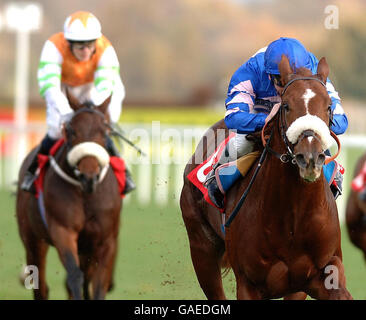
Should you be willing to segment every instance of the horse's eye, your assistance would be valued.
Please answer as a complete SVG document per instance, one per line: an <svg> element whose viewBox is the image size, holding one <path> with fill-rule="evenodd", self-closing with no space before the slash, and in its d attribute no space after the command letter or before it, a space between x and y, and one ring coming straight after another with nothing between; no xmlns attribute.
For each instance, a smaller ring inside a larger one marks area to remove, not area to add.
<svg viewBox="0 0 366 320"><path fill-rule="evenodd" d="M284 109L287 113L289 110L290 109L288 104L286 103L284 103L283 106Z"/></svg>

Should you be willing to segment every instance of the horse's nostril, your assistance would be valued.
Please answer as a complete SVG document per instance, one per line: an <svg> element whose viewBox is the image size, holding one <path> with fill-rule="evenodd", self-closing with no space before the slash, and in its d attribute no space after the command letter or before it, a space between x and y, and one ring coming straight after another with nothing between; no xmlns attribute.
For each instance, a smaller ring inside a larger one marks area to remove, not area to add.
<svg viewBox="0 0 366 320"><path fill-rule="evenodd" d="M307 162L304 155L302 154L296 154L295 158L296 162L297 163L299 167L304 168L308 167L307 166Z"/></svg>
<svg viewBox="0 0 366 320"><path fill-rule="evenodd" d="M324 153L322 153L318 155L316 162L316 166L320 167L323 166L324 163L326 158Z"/></svg>

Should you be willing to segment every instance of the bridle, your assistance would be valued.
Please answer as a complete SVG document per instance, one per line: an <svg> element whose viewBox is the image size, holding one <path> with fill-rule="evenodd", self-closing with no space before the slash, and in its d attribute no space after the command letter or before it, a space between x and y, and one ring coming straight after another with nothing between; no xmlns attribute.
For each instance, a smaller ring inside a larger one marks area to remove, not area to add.
<svg viewBox="0 0 366 320"><path fill-rule="evenodd" d="M87 106L77 110L73 113L71 118L66 122L64 127L65 131L64 138L65 140L64 147L67 153L71 150L73 146L72 146L69 138L68 137L74 130L71 125L72 119L76 116L82 113L86 112L96 114L103 119L103 123L108 129L108 124L106 120L105 115L94 107L92 106ZM52 167L59 176L70 184L81 187L81 183L79 180L72 177L65 172L58 164L55 158L50 155L50 163ZM109 167L109 165L105 165L100 172L98 183L100 183L105 177ZM71 168L75 176L79 178L81 174L76 166L72 166L67 162L69 167ZM58 155L62 154L63 148L59 150Z"/></svg>
<svg viewBox="0 0 366 320"><path fill-rule="evenodd" d="M286 136L286 132L288 128L284 114L286 106L286 103L281 103L278 108L279 116L281 136L286 148L286 152L282 154L276 152L269 146L274 132L275 126L273 126L269 137L266 141L264 134L265 128L270 121L267 121L261 132L262 141L264 148L258 162L255 170L244 192L226 222L226 216L224 212L223 216L223 226L228 228L238 213L244 202L255 180L257 175L265 160L268 151L282 161L280 162L286 163L291 160L291 163L295 164L294 146L300 141L298 140L295 145L290 142ZM296 81L301 80L314 80L320 82L326 89L326 85L319 79L311 77L299 77L291 80L285 85L281 95L281 99L289 86ZM325 163L326 164L334 160L338 155L340 151L340 142L336 135L330 130L331 135L337 143L338 147L338 152L334 155L332 157L326 158ZM311 136L319 140L312 130L305 130L302 134L302 138ZM274 116L271 120L275 118ZM331 121L329 125L330 127Z"/></svg>
<svg viewBox="0 0 366 320"><path fill-rule="evenodd" d="M281 98L282 98L287 90L288 87L296 81L301 80L313 80L318 82L321 83L324 88L326 88L326 84L324 82L317 78L313 77L298 77L296 78L295 78L286 83L281 94Z"/></svg>
<svg viewBox="0 0 366 320"><path fill-rule="evenodd" d="M272 154L278 158L281 162L286 163L290 161L295 165L295 159L294 148L300 141L306 137L312 137L320 142L320 140L315 134L312 130L305 130L301 135L298 141L294 145L289 141L286 134L288 127L284 113L285 113L287 107L288 107L287 103L281 102L278 112L279 112L280 132L281 136L286 148L286 152L281 154L273 150L269 145L270 139L266 142L264 134L265 128L268 123L263 127L262 132L262 142L264 147ZM301 80L311 80L319 82L326 89L326 84L318 78L305 76L295 78L286 83L281 94L281 101L289 86L296 81ZM336 141L338 145L338 152L332 157L327 159L325 163L328 163L335 158L339 154L340 150L340 144L338 139L336 135L330 130L331 135ZM330 105L328 109L329 115L329 128L332 123L333 116ZM271 129L274 130L274 127Z"/></svg>
<svg viewBox="0 0 366 320"><path fill-rule="evenodd" d="M78 115L85 112L89 113L93 113L96 114L102 118L105 125L107 125L106 119L104 114L91 105L92 106L87 106L79 109L73 113L71 118L65 123L66 139L65 140L67 148L67 150L70 150L72 146L71 147L70 139L67 139L68 132L69 133L70 133L74 131L74 130L71 125L72 119L76 117Z"/></svg>

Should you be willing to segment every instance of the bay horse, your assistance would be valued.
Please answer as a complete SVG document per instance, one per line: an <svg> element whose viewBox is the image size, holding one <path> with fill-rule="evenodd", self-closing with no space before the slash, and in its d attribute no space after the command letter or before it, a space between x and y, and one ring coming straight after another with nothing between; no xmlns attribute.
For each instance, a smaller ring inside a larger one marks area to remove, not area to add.
<svg viewBox="0 0 366 320"><path fill-rule="evenodd" d="M238 299L268 299L284 297L286 299L305 299L308 295L316 299L353 299L346 288L341 246L341 234L336 203L322 171L322 167L326 159L324 152L329 144L330 132L329 128L331 113L330 105L331 101L325 86L329 70L328 65L324 57L319 62L316 75L304 68L299 69L294 73L286 56L282 56L279 67L284 90L281 97L281 105L278 112L268 124L266 130L271 130L272 134L270 149L240 211L229 227L222 231L220 212L204 200L201 192L186 177L200 162L196 161L195 153L203 152L203 160L208 158L207 150L209 146L222 141L217 133L213 135L205 134L184 171L184 183L180 200L180 205L190 244L191 257L197 278L204 293L208 299L226 299L222 281L222 268L232 268L236 279L236 295ZM226 194L226 221L248 185L256 166L255 164L246 176L238 180ZM208 132L224 129L228 132L225 122L221 120L211 127ZM335 276L335 286L328 286L332 280L326 276Z"/></svg>
<svg viewBox="0 0 366 320"><path fill-rule="evenodd" d="M358 192L354 191L352 188L348 197L346 209L346 223L349 237L352 243L362 251L366 260L366 186L363 182L363 188ZM354 178L360 174L366 164L366 153L358 159L353 176Z"/></svg>
<svg viewBox="0 0 366 320"><path fill-rule="evenodd" d="M110 97L99 106L91 106L84 104L79 104L75 98L67 94L70 105L74 112L71 118L64 127L64 136L65 142L53 157L58 165L67 176L78 183L71 183L67 181L57 173L53 166L49 166L44 177L43 193L46 224L42 219L40 210L35 195L20 189L20 185L35 149L25 158L19 172L16 201L16 214L20 235L25 248L27 265L34 265L38 267L39 281L39 289L34 289L34 299L48 299L48 289L45 276L46 256L49 245L53 245L56 249L59 257L67 273L66 286L70 298L77 299L104 299L107 292L112 286L112 276L116 257L120 215L122 207L122 201L117 180L110 166L108 166L109 156L105 148L108 123L107 108L110 101ZM102 170L105 174L101 180ZM73 158L74 165L69 158Z"/></svg>

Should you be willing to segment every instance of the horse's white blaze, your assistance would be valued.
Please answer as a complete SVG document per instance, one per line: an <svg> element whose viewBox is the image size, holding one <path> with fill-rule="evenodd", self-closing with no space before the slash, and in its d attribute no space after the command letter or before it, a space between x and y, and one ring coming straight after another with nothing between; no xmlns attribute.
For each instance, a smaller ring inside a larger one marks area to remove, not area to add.
<svg viewBox="0 0 366 320"><path fill-rule="evenodd" d="M308 104L309 104L310 99L311 99L316 95L312 90L308 88L305 92L303 96L302 96L304 100L306 111L307 114L309 114Z"/></svg>
<svg viewBox="0 0 366 320"><path fill-rule="evenodd" d="M308 138L309 143L310 145L313 139L313 137L311 136L309 137Z"/></svg>
<svg viewBox="0 0 366 320"><path fill-rule="evenodd" d="M323 120L316 116L309 114L298 118L290 125L290 126L286 132L287 137L292 144L295 144L303 131L307 130L311 130L318 134L321 140L323 150L327 149L332 145L333 141L331 136L330 131L327 125Z"/></svg>
<svg viewBox="0 0 366 320"><path fill-rule="evenodd" d="M68 153L67 156L67 160L71 166L75 166L83 157L88 156L92 156L96 157L99 163L102 167L106 166L109 162L109 155L105 148L98 144L93 142L86 142L75 145Z"/></svg>

